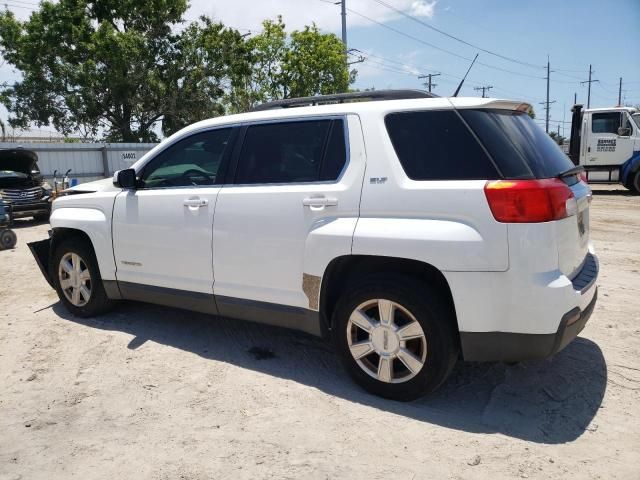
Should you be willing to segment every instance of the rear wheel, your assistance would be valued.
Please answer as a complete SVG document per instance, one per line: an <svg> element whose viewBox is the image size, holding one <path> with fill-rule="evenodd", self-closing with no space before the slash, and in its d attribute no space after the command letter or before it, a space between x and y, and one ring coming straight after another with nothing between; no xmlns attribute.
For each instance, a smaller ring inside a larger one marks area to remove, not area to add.
<svg viewBox="0 0 640 480"><path fill-rule="evenodd" d="M403 276L375 275L360 283L339 300L334 316L335 340L346 369L356 382L370 392L388 398L405 401L412 400L431 392L444 382L455 364L458 350L453 324L455 320L452 310L435 290L420 282Z"/></svg>
<svg viewBox="0 0 640 480"><path fill-rule="evenodd" d="M51 275L55 283L56 290L61 301L70 312L76 316L85 317L95 316L106 312L112 307L114 302L108 298L105 292L94 252L88 242L80 238L71 238L62 242L55 250L51 267Z"/></svg>

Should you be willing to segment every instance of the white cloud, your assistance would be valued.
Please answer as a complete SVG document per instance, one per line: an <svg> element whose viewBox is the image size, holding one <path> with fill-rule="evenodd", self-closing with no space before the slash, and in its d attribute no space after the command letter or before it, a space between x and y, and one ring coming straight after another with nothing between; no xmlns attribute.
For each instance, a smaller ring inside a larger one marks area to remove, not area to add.
<svg viewBox="0 0 640 480"><path fill-rule="evenodd" d="M298 29L315 22L320 29L339 33L341 26L340 5L330 0L249 0L191 0L191 7L187 15L189 19L194 19L203 14L217 19L230 26L240 29L259 31L263 20L268 19L274 19L281 14L288 29ZM387 22L400 18L399 14L390 9L371 0L348 0L347 7L352 10L363 14L380 22ZM385 0L389 5L416 16L433 18L437 1L416 0ZM348 27L371 25L369 21L353 13L347 12L347 23Z"/></svg>
<svg viewBox="0 0 640 480"><path fill-rule="evenodd" d="M415 0L412 4L410 9L411 13L415 16L431 18L435 15L435 8L437 1L430 2L423 0Z"/></svg>

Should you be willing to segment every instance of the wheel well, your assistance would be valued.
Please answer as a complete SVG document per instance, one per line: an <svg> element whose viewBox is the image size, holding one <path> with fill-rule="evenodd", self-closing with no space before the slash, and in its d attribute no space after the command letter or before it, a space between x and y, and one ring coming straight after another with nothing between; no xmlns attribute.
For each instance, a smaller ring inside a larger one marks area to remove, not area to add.
<svg viewBox="0 0 640 480"><path fill-rule="evenodd" d="M87 242L93 249L93 246L89 236L83 231L77 229L69 228L54 228L52 232L51 239L51 253L53 253L59 244L68 239L73 237L77 237L81 238Z"/></svg>
<svg viewBox="0 0 640 480"><path fill-rule="evenodd" d="M80 238L94 249L90 237L84 232L80 230L71 228L63 228L59 227L53 229L51 235L51 240L49 252L49 273L53 272L52 265L54 253L59 244L70 238Z"/></svg>
<svg viewBox="0 0 640 480"><path fill-rule="evenodd" d="M422 283L438 290L450 307L455 317L455 308L450 288L446 279L440 270L429 264L415 260L399 258L361 255L348 255L334 259L327 267L323 276L320 297L320 314L325 327L332 328L332 317L335 306L341 294L348 289L361 278L369 274L378 273L392 273L405 275L413 278ZM457 320L454 331L458 332Z"/></svg>

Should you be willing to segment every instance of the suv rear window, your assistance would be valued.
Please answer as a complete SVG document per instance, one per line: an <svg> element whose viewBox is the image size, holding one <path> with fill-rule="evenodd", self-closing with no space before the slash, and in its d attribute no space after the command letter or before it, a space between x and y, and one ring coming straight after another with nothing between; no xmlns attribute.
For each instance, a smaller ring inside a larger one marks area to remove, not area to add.
<svg viewBox="0 0 640 480"><path fill-rule="evenodd" d="M407 176L414 180L449 180L494 179L499 178L499 174L489 158L455 111L451 110L439 111L403 112L388 114L385 118L386 127L399 160Z"/></svg>
<svg viewBox="0 0 640 480"><path fill-rule="evenodd" d="M574 166L568 156L564 154L555 142L524 112L496 109L463 109L458 111L481 141L496 163L504 178L516 179L521 178L552 178Z"/></svg>

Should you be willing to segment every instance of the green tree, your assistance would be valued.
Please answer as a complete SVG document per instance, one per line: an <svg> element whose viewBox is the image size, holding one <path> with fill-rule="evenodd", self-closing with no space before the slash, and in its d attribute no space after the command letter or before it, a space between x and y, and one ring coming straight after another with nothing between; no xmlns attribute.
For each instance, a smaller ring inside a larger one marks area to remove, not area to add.
<svg viewBox="0 0 640 480"><path fill-rule="evenodd" d="M356 71L349 72L345 60L343 43L333 34L322 34L315 25L305 27L302 31L294 31L288 36L281 16L274 21L270 20L263 21L263 31L247 40L251 69L250 76L243 82L238 82L230 103L232 111L244 111L261 102L286 98L346 92L350 84L355 81Z"/></svg>
<svg viewBox="0 0 640 480"><path fill-rule="evenodd" d="M552 132L549 132L549 136L559 145L563 145L565 143L566 139L566 138L554 131L550 131Z"/></svg>
<svg viewBox="0 0 640 480"><path fill-rule="evenodd" d="M155 141L154 124L161 120L163 133L170 134L188 123L222 113L222 93L229 80L229 64L235 67L237 62L229 62L230 53L242 40L239 33L205 19L190 25L181 33L177 33L187 7L187 0L103 0L96 2L85 0L61 0L56 3L46 1L24 22L18 21L10 11L0 12L0 51L6 60L21 72L23 79L13 87L4 91L0 99L12 114L9 123L15 127L25 127L32 123L38 126L51 124L65 135L82 128L94 136L101 129L109 141Z"/></svg>
<svg viewBox="0 0 640 480"><path fill-rule="evenodd" d="M321 34L315 24L314 24L303 29L305 30L292 32L290 44L283 63L283 82L285 86L285 97L295 97L346 92L350 84L355 80L355 76L351 79L345 60L343 43L333 34Z"/></svg>

